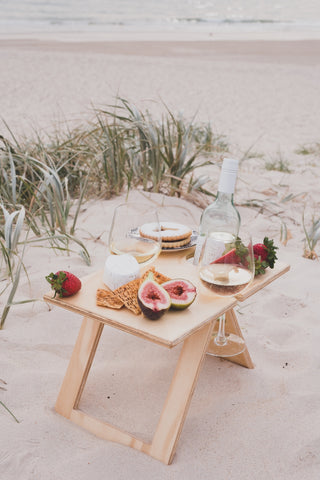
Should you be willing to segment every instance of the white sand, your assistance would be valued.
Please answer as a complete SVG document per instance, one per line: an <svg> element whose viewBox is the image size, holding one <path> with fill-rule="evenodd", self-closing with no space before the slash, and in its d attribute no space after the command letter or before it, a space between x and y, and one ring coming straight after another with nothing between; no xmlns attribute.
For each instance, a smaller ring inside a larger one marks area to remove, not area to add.
<svg viewBox="0 0 320 480"><path fill-rule="evenodd" d="M104 53L105 45L38 43L4 42L0 43L0 60L1 116L18 132L30 132L30 120L36 127L51 128L52 121L63 118L79 121L89 116L90 102L99 107L110 102L117 90L140 106L152 106L150 99L161 97L175 111L180 109L190 116L199 107L198 120L210 120L220 132L229 135L235 155L258 141L253 150L268 153L281 148L289 162L293 173L265 171L263 159L248 160L242 164L237 185L237 201L241 203L254 197L270 203L264 211L240 207L242 223L253 230L257 240L267 235L279 243L281 221L285 222L293 236L286 246L280 245L279 259L292 265L290 272L239 307L238 314L256 369L249 370L212 357L206 358L184 427L173 464L169 467L129 448L101 440L82 430L55 413L53 408L72 350L81 320L76 314L49 308L42 302L13 308L0 335L0 378L7 382L7 391L0 390L0 398L21 421L18 425L0 405L0 473L4 480L54 480L167 478L172 479L285 480L318 479L320 471L320 393L319 262L302 258L304 236L300 220L304 207L308 223L313 213L319 219L319 161L315 158L298 156L292 153L302 143L319 141L320 109L318 90L320 75L319 42L282 44L266 42L261 56L250 44L220 44L214 56L199 45L162 44L157 52L151 45L113 45L115 52ZM150 440L166 394L180 346L170 351L106 326L81 403L81 407ZM26 262L31 283L22 282L17 298L41 297L47 290L44 274L63 268L83 276L100 268L105 257L107 233L113 209L122 199L116 198L109 201L90 202L80 215L79 234L92 254L92 266L87 267L77 255L56 256L48 250L29 249ZM202 210L187 203L197 223ZM305 193L287 202L281 202L286 196ZM215 189L218 170L211 170Z"/></svg>
<svg viewBox="0 0 320 480"><path fill-rule="evenodd" d="M1 115L15 131L30 131L30 121L36 128L43 127L46 131L54 120L73 120L77 123L84 119L92 106L101 107L114 102L114 98L118 93L144 108L157 109L152 101L161 99L176 112L181 110L188 118L198 112L197 119L204 121L210 121L217 131L227 135L232 143L245 150L255 144L255 149L265 153L280 150L292 152L300 144L317 140L320 117L319 81L320 75L320 41L286 42L247 41L237 42L103 42L60 42L12 39L0 41L0 58L1 62L0 83L1 92L0 107Z"/></svg>

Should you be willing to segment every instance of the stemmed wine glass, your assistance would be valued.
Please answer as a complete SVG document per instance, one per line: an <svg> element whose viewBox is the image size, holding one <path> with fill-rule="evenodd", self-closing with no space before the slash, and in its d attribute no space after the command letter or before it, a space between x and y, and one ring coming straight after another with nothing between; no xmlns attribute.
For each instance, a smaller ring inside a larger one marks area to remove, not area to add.
<svg viewBox="0 0 320 480"><path fill-rule="evenodd" d="M254 261L252 241L250 235L244 234L236 238L228 233L211 231L206 237L202 249L199 264L199 275L202 282L210 291L219 296L226 297L230 297L244 291L250 284L254 277ZM229 357L237 355L243 352L246 348L244 340L240 336L233 334L227 334L225 330L225 313L219 319L219 327L217 332L213 334L213 341L211 341L209 354L222 357Z"/></svg>
<svg viewBox="0 0 320 480"><path fill-rule="evenodd" d="M114 211L109 237L109 249L111 254L119 255L124 254L129 254L133 256L141 266L147 265L154 261L158 256L161 250L161 233L157 210L148 204L144 203L128 203L118 205ZM144 224L152 224L152 233L149 238L141 236L139 229Z"/></svg>

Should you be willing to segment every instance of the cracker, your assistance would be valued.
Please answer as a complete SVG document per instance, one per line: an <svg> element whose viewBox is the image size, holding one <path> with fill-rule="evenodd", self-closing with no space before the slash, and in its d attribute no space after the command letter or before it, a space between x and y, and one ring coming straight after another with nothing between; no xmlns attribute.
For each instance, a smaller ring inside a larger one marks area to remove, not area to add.
<svg viewBox="0 0 320 480"><path fill-rule="evenodd" d="M156 270L154 266L152 266L142 275L141 279L141 283L145 280L149 273L150 272L152 272L154 277L154 279L157 283L161 284L167 281L171 280L171 278L164 275Z"/></svg>
<svg viewBox="0 0 320 480"><path fill-rule="evenodd" d="M98 289L96 293L96 305L110 308L119 309L123 307L124 303L120 298L111 291L109 290L102 289Z"/></svg>
<svg viewBox="0 0 320 480"><path fill-rule="evenodd" d="M112 292L118 297L119 297L127 308L137 315L141 313L141 310L138 303L137 295L141 280L142 279L138 278L129 282L115 290Z"/></svg>
<svg viewBox="0 0 320 480"><path fill-rule="evenodd" d="M191 236L191 235L185 239L176 241L162 241L161 247L162 249L173 248L181 247L187 245L189 242L190 244Z"/></svg>

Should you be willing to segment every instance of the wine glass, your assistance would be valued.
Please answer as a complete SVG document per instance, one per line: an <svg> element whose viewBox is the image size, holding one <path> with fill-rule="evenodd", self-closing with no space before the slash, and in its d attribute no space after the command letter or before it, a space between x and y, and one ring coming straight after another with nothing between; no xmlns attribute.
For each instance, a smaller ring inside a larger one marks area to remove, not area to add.
<svg viewBox="0 0 320 480"><path fill-rule="evenodd" d="M161 250L161 231L158 217L157 210L148 204L144 203L128 203L118 205L114 211L109 237L109 247L110 253L115 255L128 254L132 255L141 266L148 265L156 259ZM140 227L145 224L152 224L152 232L149 238L140 236Z"/></svg>
<svg viewBox="0 0 320 480"><path fill-rule="evenodd" d="M206 237L201 252L199 266L199 275L201 280L205 287L218 296L227 297L233 296L245 290L251 283L254 277L254 261L252 241L250 235L244 234L237 238L228 233L211 231ZM218 331L213 334L213 341L211 341L209 354L222 357L229 357L237 355L241 353L245 350L246 346L243 338L237 335L225 333L225 313L219 319L219 326Z"/></svg>

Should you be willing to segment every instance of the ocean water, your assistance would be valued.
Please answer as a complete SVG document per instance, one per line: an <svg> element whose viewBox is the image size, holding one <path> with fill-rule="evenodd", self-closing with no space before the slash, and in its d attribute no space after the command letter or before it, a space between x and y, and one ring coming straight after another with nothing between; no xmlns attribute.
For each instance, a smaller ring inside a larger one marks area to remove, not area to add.
<svg viewBox="0 0 320 480"><path fill-rule="evenodd" d="M181 31L208 32L214 33L240 31L238 32L289 31L299 31L320 32L320 0L195 0L9 0L0 0L0 33L43 32L102 32L106 33L139 31L152 32L177 32Z"/></svg>

